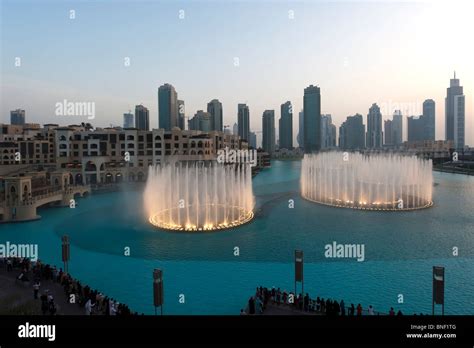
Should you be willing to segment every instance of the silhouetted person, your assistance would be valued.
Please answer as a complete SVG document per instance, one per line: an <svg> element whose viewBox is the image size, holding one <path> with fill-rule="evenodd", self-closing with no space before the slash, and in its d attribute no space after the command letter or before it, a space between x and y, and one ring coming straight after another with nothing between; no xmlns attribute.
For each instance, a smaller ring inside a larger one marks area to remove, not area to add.
<svg viewBox="0 0 474 348"><path fill-rule="evenodd" d="M327 315L332 315L332 303L330 299L327 299L326 302L326 311Z"/></svg>
<svg viewBox="0 0 474 348"><path fill-rule="evenodd" d="M56 306L55 308L54 300L52 299L49 301L48 308L50 315L54 315L56 312Z"/></svg>
<svg viewBox="0 0 474 348"><path fill-rule="evenodd" d="M372 306L373 305L369 305L368 312L369 315L375 315L374 310Z"/></svg>
<svg viewBox="0 0 474 348"><path fill-rule="evenodd" d="M11 260L9 258L7 261L7 272L11 272L13 269L13 265Z"/></svg>
<svg viewBox="0 0 474 348"><path fill-rule="evenodd" d="M304 310L306 313L309 309L309 296L307 292L306 295L304 297L304 304L303 308L304 306Z"/></svg>
<svg viewBox="0 0 474 348"><path fill-rule="evenodd" d="M346 312L345 314L345 304L343 300L341 300L340 303L340 312L341 316L345 316Z"/></svg>
<svg viewBox="0 0 474 348"><path fill-rule="evenodd" d="M339 304L335 299L333 303L334 313L335 315L339 315L340 313L340 306Z"/></svg>
<svg viewBox="0 0 474 348"><path fill-rule="evenodd" d="M41 283L37 282L33 285L34 295L34 299L38 299L38 293L40 288L40 284Z"/></svg>
<svg viewBox="0 0 474 348"><path fill-rule="evenodd" d="M250 297L249 302L248 300L249 314L255 314L255 302L253 298L254 297Z"/></svg>

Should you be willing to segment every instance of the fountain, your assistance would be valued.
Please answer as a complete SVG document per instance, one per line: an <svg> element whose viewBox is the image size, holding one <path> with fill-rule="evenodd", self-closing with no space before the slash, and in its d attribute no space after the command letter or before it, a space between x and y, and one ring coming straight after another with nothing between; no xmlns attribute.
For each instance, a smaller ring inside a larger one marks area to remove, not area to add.
<svg viewBox="0 0 474 348"><path fill-rule="evenodd" d="M186 161L184 162L174 162L150 167L146 187L144 193L144 208L150 223L162 229L181 231L207 231L231 228L248 222L253 218L254 198L252 188L251 168L249 164L226 164L210 161Z"/></svg>
<svg viewBox="0 0 474 348"><path fill-rule="evenodd" d="M414 156L405 156L398 154L372 154L329 152L305 155L302 162L301 177L301 191L302 197L310 201L333 206L358 209L391 211L420 209L432 206L432 190L433 184L431 160L420 159Z"/></svg>

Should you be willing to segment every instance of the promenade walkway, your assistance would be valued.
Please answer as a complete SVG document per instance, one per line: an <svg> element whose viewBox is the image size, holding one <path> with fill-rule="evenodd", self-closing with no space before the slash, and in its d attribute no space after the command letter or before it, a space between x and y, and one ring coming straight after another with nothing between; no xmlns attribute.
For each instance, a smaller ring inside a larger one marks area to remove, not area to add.
<svg viewBox="0 0 474 348"><path fill-rule="evenodd" d="M279 316L277 315L323 315L332 316L345 315L350 316L373 315L404 315L400 310L396 311L393 307L386 313L377 311L370 305L364 308L360 303L356 305L352 303L326 298L311 298L308 293L295 296L292 292L288 292L273 288L257 287L254 295L250 297L246 305L241 311L241 315L250 314Z"/></svg>
<svg viewBox="0 0 474 348"><path fill-rule="evenodd" d="M41 315L41 299L34 299L33 280L26 282L22 282L16 279L21 272L19 268L14 268L12 272L7 272L6 265L0 262L0 315ZM66 296L63 287L58 283L51 280L43 280L40 287L39 296L46 290L53 296L55 302L58 315L85 315L85 310L76 304L71 304L66 301Z"/></svg>

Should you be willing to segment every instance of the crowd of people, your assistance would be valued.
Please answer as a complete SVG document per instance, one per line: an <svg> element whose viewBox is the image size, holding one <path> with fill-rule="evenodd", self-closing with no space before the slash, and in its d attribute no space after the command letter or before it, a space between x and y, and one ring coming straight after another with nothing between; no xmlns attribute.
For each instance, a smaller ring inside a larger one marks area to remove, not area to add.
<svg viewBox="0 0 474 348"><path fill-rule="evenodd" d="M33 293L33 298L41 300L41 310L43 315L54 315L57 311L57 305L52 293L48 290L41 291L41 281L49 280L62 286L65 294L66 301L70 304L75 304L81 307L86 315L131 315L132 313L128 306L106 296L97 290L92 289L88 286L83 286L80 281L76 280L59 268L45 264L40 261L32 262L26 258L22 259L18 258L7 258L5 259L0 259L5 265L8 272L13 272L18 268L20 272L16 279L20 282L32 283Z"/></svg>
<svg viewBox="0 0 474 348"><path fill-rule="evenodd" d="M269 303L278 306L285 306L290 309L295 309L301 311L331 316L343 316L380 315L381 313L375 312L374 308L371 304L365 310L360 303L356 307L352 302L349 306L343 300L339 301L331 299L326 299L318 297L314 299L310 297L308 293L295 295L293 292L288 292L274 287L270 289L265 287L257 287L255 295L250 297L246 309L241 309L241 315L252 314L263 314L268 306ZM401 309L396 313L392 306L387 315L402 315Z"/></svg>

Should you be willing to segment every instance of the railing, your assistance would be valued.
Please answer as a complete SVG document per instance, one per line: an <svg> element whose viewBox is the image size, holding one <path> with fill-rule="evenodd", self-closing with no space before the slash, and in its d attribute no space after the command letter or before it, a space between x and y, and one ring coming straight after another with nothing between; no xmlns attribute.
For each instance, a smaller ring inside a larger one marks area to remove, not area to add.
<svg viewBox="0 0 474 348"><path fill-rule="evenodd" d="M25 206L32 205L44 199L58 195L70 194L74 194L78 192L86 192L91 190L90 185L76 185L72 186L68 186L64 189L58 186L36 190L35 194L24 199L21 199L17 197L6 199L0 200L0 204L5 202L9 205L14 206Z"/></svg>

